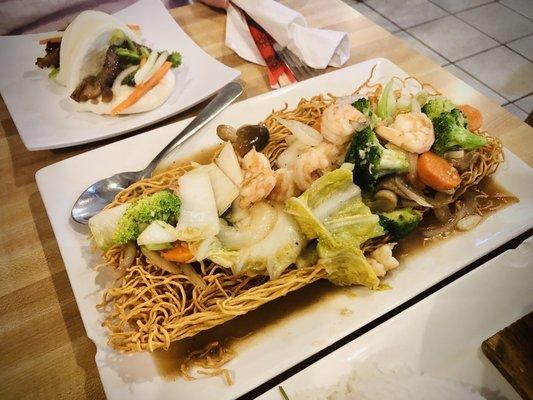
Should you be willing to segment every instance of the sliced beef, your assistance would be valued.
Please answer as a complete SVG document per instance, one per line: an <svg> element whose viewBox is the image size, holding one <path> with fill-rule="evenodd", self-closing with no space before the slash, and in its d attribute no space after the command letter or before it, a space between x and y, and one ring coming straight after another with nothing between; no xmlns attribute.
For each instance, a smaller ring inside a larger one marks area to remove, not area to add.
<svg viewBox="0 0 533 400"><path fill-rule="evenodd" d="M60 66L60 50L61 42L56 43L48 42L45 50L47 54L43 57L38 57L35 64L40 68L50 68L48 67L57 68Z"/></svg>
<svg viewBox="0 0 533 400"><path fill-rule="evenodd" d="M103 87L110 88L118 75L122 71L123 67L121 66L119 58L116 51L117 46L110 46L107 51L105 57L102 69L99 75L100 81Z"/></svg>

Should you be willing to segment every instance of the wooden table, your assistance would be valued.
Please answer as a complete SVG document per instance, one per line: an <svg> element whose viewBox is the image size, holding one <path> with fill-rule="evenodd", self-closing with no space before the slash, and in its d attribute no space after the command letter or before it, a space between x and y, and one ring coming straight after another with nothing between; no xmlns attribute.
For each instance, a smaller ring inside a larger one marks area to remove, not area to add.
<svg viewBox="0 0 533 400"><path fill-rule="evenodd" d="M0 399L40 398L91 399L105 398L94 361L95 347L86 336L61 257L34 178L36 170L84 151L100 146L103 142L64 150L28 152L25 148L2 100L0 104L0 311ZM286 0L286 4L304 14L311 26L348 31L351 44L351 57L347 65L353 64L375 57L386 57L412 75L431 83L460 103L467 102L481 109L485 117L485 126L491 134L501 137L505 145L529 165L533 164L533 129L416 51L339 0L329 0L325 9L323 0ZM224 45L225 15L199 3L171 10L172 15L185 31L212 56L229 66L241 70L246 89L243 98L254 96L269 90L264 68L245 62ZM198 108L185 114L196 112Z"/></svg>

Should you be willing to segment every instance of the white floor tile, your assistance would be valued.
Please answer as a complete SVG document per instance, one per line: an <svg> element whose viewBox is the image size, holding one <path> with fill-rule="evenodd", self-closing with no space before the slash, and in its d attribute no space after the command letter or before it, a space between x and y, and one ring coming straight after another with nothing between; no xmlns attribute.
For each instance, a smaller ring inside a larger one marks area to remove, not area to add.
<svg viewBox="0 0 533 400"><path fill-rule="evenodd" d="M444 18L434 21L409 29L408 32L412 34L429 47L441 54L446 58L452 61L469 56L497 45L497 42L452 15Z"/></svg>
<svg viewBox="0 0 533 400"><path fill-rule="evenodd" d="M501 3L530 18L533 19L533 1L531 0L501 0Z"/></svg>
<svg viewBox="0 0 533 400"><path fill-rule="evenodd" d="M429 0L432 2L452 13L455 13L466 9L484 4L494 0Z"/></svg>
<svg viewBox="0 0 533 400"><path fill-rule="evenodd" d="M405 41L412 47L419 52L431 59L437 63L441 66L449 63L449 61L442 57L434 51L420 42L405 31L401 31L394 35Z"/></svg>
<svg viewBox="0 0 533 400"><path fill-rule="evenodd" d="M515 104L527 113L529 114L529 113L533 112L533 94L529 96L524 98L520 100L515 101L514 104Z"/></svg>
<svg viewBox="0 0 533 400"><path fill-rule="evenodd" d="M396 32L400 30L400 27L399 27L370 8L363 3L354 1L350 1L344 0L345 4L346 3L359 12L377 24L386 29L390 32Z"/></svg>
<svg viewBox="0 0 533 400"><path fill-rule="evenodd" d="M501 105L507 102L507 100L491 89L468 74L454 65L449 65L444 68L457 77L485 96L497 103Z"/></svg>
<svg viewBox="0 0 533 400"><path fill-rule="evenodd" d="M485 33L491 37L503 43L505 43L513 40L533 33L533 21L532 21L504 6L498 3L491 3L486 5L459 13L457 16Z"/></svg>
<svg viewBox="0 0 533 400"><path fill-rule="evenodd" d="M507 99L513 101L530 93L533 92L533 63L503 46L496 48L461 61L457 63L460 67Z"/></svg>
<svg viewBox="0 0 533 400"><path fill-rule="evenodd" d="M527 118L528 114L513 104L512 103L502 107L504 108L511 113L518 117L519 119L524 121Z"/></svg>
<svg viewBox="0 0 533 400"><path fill-rule="evenodd" d="M404 29L446 15L448 13L426 0L370 0L365 3Z"/></svg>
<svg viewBox="0 0 533 400"><path fill-rule="evenodd" d="M528 36L524 38L508 43L507 46L518 52L531 61L533 61L533 34L532 36Z"/></svg>

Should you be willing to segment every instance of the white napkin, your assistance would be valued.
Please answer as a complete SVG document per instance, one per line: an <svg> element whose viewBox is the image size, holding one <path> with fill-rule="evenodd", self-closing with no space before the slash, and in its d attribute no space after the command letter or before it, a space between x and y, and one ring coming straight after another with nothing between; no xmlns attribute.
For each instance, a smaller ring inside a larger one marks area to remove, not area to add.
<svg viewBox="0 0 533 400"><path fill-rule="evenodd" d="M323 29L309 28L305 19L301 14L273 0L232 0L232 2L243 10L278 42L281 46L285 46L294 53L309 66L313 68L322 69L328 66L340 67L348 60L350 53L349 39L347 33ZM245 19L231 3L227 11L226 34L226 45L244 59L261 65L265 64L250 33Z"/></svg>

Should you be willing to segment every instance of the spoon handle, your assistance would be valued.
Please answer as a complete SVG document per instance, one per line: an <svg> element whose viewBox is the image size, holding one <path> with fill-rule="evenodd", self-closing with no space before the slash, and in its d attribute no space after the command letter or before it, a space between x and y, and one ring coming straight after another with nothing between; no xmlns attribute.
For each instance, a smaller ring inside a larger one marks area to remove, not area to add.
<svg viewBox="0 0 533 400"><path fill-rule="evenodd" d="M236 82L231 82L222 88L219 92L197 116L171 141L161 150L150 163L141 173L141 179L150 176L161 160L172 150L178 145L182 143L197 132L237 98L241 94L243 90L242 86Z"/></svg>

